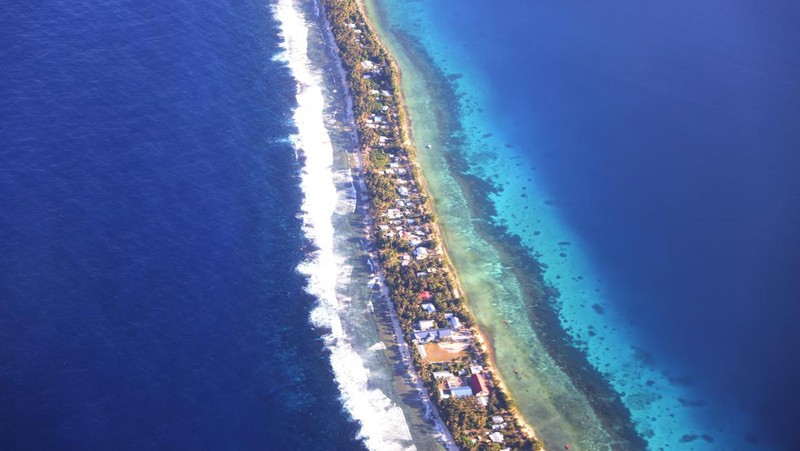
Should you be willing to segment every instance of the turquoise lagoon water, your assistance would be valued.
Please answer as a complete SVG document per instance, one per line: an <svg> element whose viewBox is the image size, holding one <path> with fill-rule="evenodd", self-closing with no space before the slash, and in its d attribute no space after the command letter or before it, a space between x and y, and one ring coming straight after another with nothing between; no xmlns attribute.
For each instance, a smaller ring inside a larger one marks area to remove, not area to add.
<svg viewBox="0 0 800 451"><path fill-rule="evenodd" d="M499 366L528 418L551 447L572 441L587 448L637 447L625 422L653 449L721 449L790 447L797 439L787 422L796 412L794 405L781 402L798 373L798 362L789 345L799 338L786 317L796 317L798 288L791 275L800 261L797 171L800 165L795 153L800 137L792 125L800 109L798 37L790 25L799 12L791 4L775 2L764 8L748 2L654 5L627 2L610 7L575 3L466 1L457 8L445 2L380 0L371 5L391 46L399 55L417 143L454 258L477 316L494 338ZM513 368L530 368L531 375L514 376ZM522 251L536 261L509 257Z"/></svg>

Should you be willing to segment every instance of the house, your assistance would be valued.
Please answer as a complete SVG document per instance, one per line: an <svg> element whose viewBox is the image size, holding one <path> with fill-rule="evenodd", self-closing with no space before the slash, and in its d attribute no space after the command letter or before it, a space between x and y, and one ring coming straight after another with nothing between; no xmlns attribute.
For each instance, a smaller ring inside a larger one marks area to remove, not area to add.
<svg viewBox="0 0 800 451"><path fill-rule="evenodd" d="M488 387L482 374L473 374L470 378L470 385L472 392L475 396L488 396L489 392Z"/></svg>
<svg viewBox="0 0 800 451"><path fill-rule="evenodd" d="M419 299L424 300L429 300L431 299L433 295L428 291L421 291L419 295Z"/></svg>
<svg viewBox="0 0 800 451"><path fill-rule="evenodd" d="M471 375L472 374L478 374L483 372L483 367L480 365L472 365L469 367Z"/></svg>
<svg viewBox="0 0 800 451"><path fill-rule="evenodd" d="M418 327L418 330L423 331L430 330L434 328L436 323L432 320L422 320L417 323Z"/></svg>
<svg viewBox="0 0 800 451"><path fill-rule="evenodd" d="M454 387L450 389L451 395L452 397L456 398L460 398L470 396L472 396L472 392L469 386L463 386L461 387Z"/></svg>
<svg viewBox="0 0 800 451"><path fill-rule="evenodd" d="M463 381L461 378L453 374L450 374L450 376L444 379L444 384L447 389L450 389L458 387L462 387L464 386Z"/></svg>
<svg viewBox="0 0 800 451"><path fill-rule="evenodd" d="M410 334L412 340L421 343L426 343L436 339L437 335L434 331L426 330L424 331L415 331Z"/></svg>
<svg viewBox="0 0 800 451"><path fill-rule="evenodd" d="M427 258L428 256L428 252L427 248L423 247L418 247L418 248L414 250L413 254L417 260L423 260Z"/></svg>
<svg viewBox="0 0 800 451"><path fill-rule="evenodd" d="M418 330L411 332L411 340L423 343L439 339L439 340L451 337L453 332L449 329L441 329L435 330L431 329L435 323L431 320L423 320L418 323L420 327L425 326L429 326L429 329Z"/></svg>
<svg viewBox="0 0 800 451"><path fill-rule="evenodd" d="M448 320L450 324L453 329L458 330L461 328L461 324L460 319L453 315L448 318Z"/></svg>
<svg viewBox="0 0 800 451"><path fill-rule="evenodd" d="M429 303L425 303L421 305L422 309L428 313L434 313L436 310L435 306L433 304Z"/></svg>
<svg viewBox="0 0 800 451"><path fill-rule="evenodd" d="M502 434L498 432L494 432L490 434L489 433L489 437L492 442L497 443L502 443L504 438Z"/></svg>
<svg viewBox="0 0 800 451"><path fill-rule="evenodd" d="M502 424L504 421L503 417L499 415L494 415L496 416L492 416L491 419L494 424Z"/></svg>
<svg viewBox="0 0 800 451"><path fill-rule="evenodd" d="M385 216L386 216L391 219L396 219L394 218L402 217L402 214L400 210L395 208L391 208L386 211Z"/></svg>
<svg viewBox="0 0 800 451"><path fill-rule="evenodd" d="M435 380L436 379L443 379L455 376L450 372L448 371L435 371L431 373Z"/></svg>
<svg viewBox="0 0 800 451"><path fill-rule="evenodd" d="M437 333L437 338L441 340L441 339L448 338L452 336L452 331L449 329L440 329L436 331Z"/></svg>

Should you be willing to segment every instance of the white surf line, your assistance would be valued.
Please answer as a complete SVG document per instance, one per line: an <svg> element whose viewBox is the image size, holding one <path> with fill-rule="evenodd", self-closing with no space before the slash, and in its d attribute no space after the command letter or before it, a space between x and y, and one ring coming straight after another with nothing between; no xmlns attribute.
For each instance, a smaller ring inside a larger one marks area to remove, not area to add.
<svg viewBox="0 0 800 451"><path fill-rule="evenodd" d="M360 426L358 436L370 450L396 450L413 449L410 433L401 409L379 390L368 387L369 371L351 344L343 326L341 315L346 305L347 299L337 294L337 283L342 284L342 277L347 277L352 268L343 257L335 252L333 218L339 198L334 181L333 162L333 148L325 126L323 111L325 104L320 77L307 56L309 27L301 12L291 0L279 0L273 8L273 13L280 26L283 52L275 58L286 63L297 83L297 107L292 114L299 133L290 137L297 153L304 157L300 183L304 198L302 206L303 233L317 248L297 268L308 280L306 291L317 299L317 305L311 312L311 324L331 331L323 337L331 356L331 364L344 408Z"/></svg>

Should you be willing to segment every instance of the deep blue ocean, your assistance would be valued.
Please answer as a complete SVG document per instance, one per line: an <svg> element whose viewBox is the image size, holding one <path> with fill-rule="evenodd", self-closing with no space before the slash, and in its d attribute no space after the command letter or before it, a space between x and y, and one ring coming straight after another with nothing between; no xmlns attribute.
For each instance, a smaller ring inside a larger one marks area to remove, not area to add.
<svg viewBox="0 0 800 451"><path fill-rule="evenodd" d="M752 426L735 432L744 447L756 443L775 449L800 449L800 433L795 424L800 415L800 352L800 129L800 6L797 2L733 0L649 2L505 1L465 0L455 9L450 2L425 1L415 4L424 19L434 24L428 45L447 48L438 63L445 69L469 71L488 102L481 105L507 140L506 147L518 149L552 197L546 200L575 232L610 286L611 303L628 317L640 340L634 345L652 353L671 379L705 394L701 402L716 402L754 419ZM446 73L457 85L464 73Z"/></svg>
<svg viewBox="0 0 800 451"><path fill-rule="evenodd" d="M305 255L300 212L299 165L289 141L296 86L284 64L272 59L279 50L278 30L267 2L56 2L46 5L12 0L0 7L0 229L0 449L350 449L364 446L356 440L357 426L344 414L326 350L308 318L314 303L295 268ZM771 449L800 449L800 394L795 386L800 377L800 126L800 5L789 1L576 2L467 0L460 2L414 1L437 25L438 39L453 43L452 54L473 65L491 102L483 105L510 148L522 153L551 197L547 201L577 235L611 289L608 301L629 318L643 348L675 380L705 394L699 401L726 405L756 422L737 433L745 447L755 443Z"/></svg>
<svg viewBox="0 0 800 451"><path fill-rule="evenodd" d="M292 132L291 110L295 105L295 85L283 63L272 60L278 49L278 32L267 1L226 2L70 2L61 0L47 3L12 1L0 8L0 242L0 449L353 449L361 446L339 400L327 353L308 319L314 300L303 291L305 280L294 270L303 257L297 160L287 137Z"/></svg>

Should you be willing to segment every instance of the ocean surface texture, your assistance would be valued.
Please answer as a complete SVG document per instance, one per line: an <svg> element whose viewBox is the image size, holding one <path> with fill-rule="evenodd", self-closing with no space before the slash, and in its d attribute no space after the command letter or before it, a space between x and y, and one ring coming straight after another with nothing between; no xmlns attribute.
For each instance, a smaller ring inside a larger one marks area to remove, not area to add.
<svg viewBox="0 0 800 451"><path fill-rule="evenodd" d="M35 3L11 0L0 8L0 279L0 449L363 449L357 426L344 411L322 335L308 320L317 300L306 292L306 278L295 269L306 257L301 212L300 166L291 140L297 86L281 54L279 26L269 1L132 2L128 1Z"/></svg>
<svg viewBox="0 0 800 451"><path fill-rule="evenodd" d="M610 443L634 440L623 426L628 422L651 449L799 449L800 375L800 282L800 31L800 8L796 2L737 0L647 2L511 1L467 0L455 3L435 0L374 0L367 3L400 61L418 148L454 258L480 322L494 337L499 366L527 417L553 450L575 442L585 449L607 449ZM565 343L578 353L561 352Z"/></svg>
<svg viewBox="0 0 800 451"><path fill-rule="evenodd" d="M349 162L354 159L346 98L315 2L302 0L223 2L26 2L11 0L0 7L0 358L0 449L431 449L435 435L393 347L386 306L371 288L375 281L360 239L364 224ZM369 0L364 1L403 70L403 86L420 158L450 250L476 317L492 340L499 368L524 414L551 449L709 449L800 449L800 352L800 126L800 5L787 0L725 0L656 2Z"/></svg>

